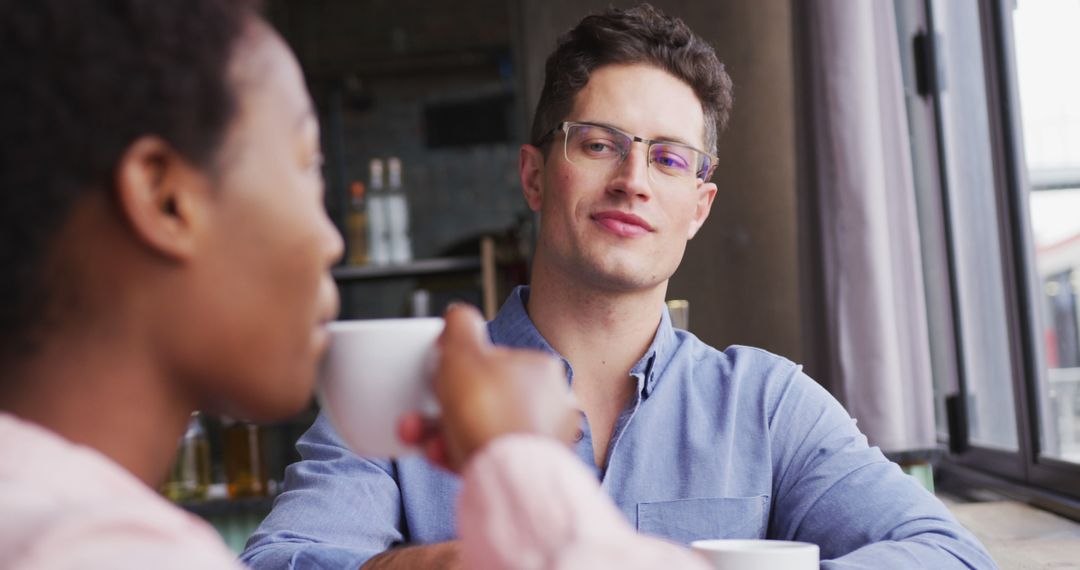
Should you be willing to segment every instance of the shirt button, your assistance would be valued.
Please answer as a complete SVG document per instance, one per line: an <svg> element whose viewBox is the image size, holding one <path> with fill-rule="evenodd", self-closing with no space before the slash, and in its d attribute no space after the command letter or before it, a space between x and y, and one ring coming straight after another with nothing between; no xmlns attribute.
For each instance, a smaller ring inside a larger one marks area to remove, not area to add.
<svg viewBox="0 0 1080 570"><path fill-rule="evenodd" d="M580 442L583 438L585 433L581 430L577 430L574 436L574 441L576 442Z"/></svg>

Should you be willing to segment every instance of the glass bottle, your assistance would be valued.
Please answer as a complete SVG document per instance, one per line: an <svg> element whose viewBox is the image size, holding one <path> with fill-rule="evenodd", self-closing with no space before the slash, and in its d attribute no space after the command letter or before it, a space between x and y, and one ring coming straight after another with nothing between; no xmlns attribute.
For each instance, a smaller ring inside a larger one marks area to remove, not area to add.
<svg viewBox="0 0 1080 570"><path fill-rule="evenodd" d="M412 258L412 252L409 222L409 212L407 198L402 185L402 164L400 158L392 157L387 160L388 174L388 188L386 209L389 225L390 247L390 259L392 263L401 264L410 262Z"/></svg>
<svg viewBox="0 0 1080 570"><path fill-rule="evenodd" d="M231 499L266 496L268 492L268 480L264 454L262 448L262 440L259 425L222 418L223 457L228 494Z"/></svg>
<svg viewBox="0 0 1080 570"><path fill-rule="evenodd" d="M176 502L203 500L207 497L207 493L210 483L210 457L208 440L201 422L200 412L193 412L187 430L180 440L176 459L163 489L165 496Z"/></svg>
<svg viewBox="0 0 1080 570"><path fill-rule="evenodd" d="M347 260L350 265L359 266L367 264L369 259L368 240L369 229L367 220L368 214L365 194L367 189L362 181L354 181L350 187L350 200L346 222L348 256Z"/></svg>
<svg viewBox="0 0 1080 570"><path fill-rule="evenodd" d="M671 323L674 328L688 330L689 328L689 302L686 300L670 300L666 301L669 312Z"/></svg>
<svg viewBox="0 0 1080 570"><path fill-rule="evenodd" d="M369 164L369 185L370 193L367 199L368 214L367 219L369 233L370 261L375 265L385 265L391 262L390 241L390 229L387 211L387 195L384 185L384 167L382 159L372 159Z"/></svg>

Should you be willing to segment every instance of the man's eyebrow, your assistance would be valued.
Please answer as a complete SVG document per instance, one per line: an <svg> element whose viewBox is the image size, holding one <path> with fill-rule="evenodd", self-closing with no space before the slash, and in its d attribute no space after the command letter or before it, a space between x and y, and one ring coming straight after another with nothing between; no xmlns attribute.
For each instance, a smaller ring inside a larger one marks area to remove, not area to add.
<svg viewBox="0 0 1080 570"><path fill-rule="evenodd" d="M653 137L652 140L658 142L674 143L694 148L694 146L692 143L678 136L668 135L658 135L660 136Z"/></svg>

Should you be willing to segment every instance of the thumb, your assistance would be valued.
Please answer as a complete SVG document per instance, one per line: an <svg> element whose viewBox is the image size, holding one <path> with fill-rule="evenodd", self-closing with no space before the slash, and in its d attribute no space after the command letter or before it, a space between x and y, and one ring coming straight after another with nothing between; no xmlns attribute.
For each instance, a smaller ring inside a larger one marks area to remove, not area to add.
<svg viewBox="0 0 1080 570"><path fill-rule="evenodd" d="M478 352L492 347L485 322L477 309L467 304L454 304L449 307L444 315L445 327L439 339L439 344L443 351L468 352Z"/></svg>

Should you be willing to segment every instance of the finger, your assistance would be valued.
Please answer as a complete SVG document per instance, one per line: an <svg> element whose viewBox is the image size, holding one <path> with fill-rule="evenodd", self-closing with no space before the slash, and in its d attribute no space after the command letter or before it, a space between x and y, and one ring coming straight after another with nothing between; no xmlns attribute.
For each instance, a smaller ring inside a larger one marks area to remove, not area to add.
<svg viewBox="0 0 1080 570"><path fill-rule="evenodd" d="M454 304L449 307L444 315L445 327L439 341L440 345L444 351L475 351L482 350L491 346L485 322L477 309L466 304Z"/></svg>
<svg viewBox="0 0 1080 570"><path fill-rule="evenodd" d="M438 436L427 441L424 446L424 454L428 461L437 466L447 470L454 471L450 464L450 459L445 438Z"/></svg>

